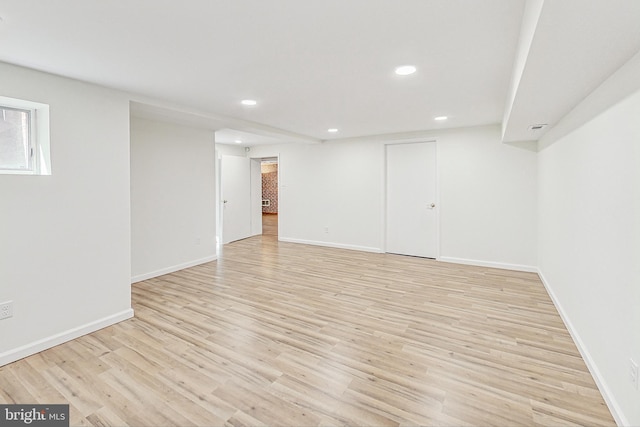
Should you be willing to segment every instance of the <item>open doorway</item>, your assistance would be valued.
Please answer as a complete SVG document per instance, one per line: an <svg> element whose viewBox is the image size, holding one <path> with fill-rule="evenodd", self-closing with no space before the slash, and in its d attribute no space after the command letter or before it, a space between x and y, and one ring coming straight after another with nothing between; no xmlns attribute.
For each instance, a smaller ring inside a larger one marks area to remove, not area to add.
<svg viewBox="0 0 640 427"><path fill-rule="evenodd" d="M278 158L265 158L261 159L262 193L262 235L278 237L278 203L279 199L278 188Z"/></svg>

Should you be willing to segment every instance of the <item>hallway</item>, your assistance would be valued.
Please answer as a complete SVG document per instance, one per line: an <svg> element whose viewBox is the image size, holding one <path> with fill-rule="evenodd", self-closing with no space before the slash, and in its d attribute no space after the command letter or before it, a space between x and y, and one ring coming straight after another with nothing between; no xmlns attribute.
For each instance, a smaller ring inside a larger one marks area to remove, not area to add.
<svg viewBox="0 0 640 427"><path fill-rule="evenodd" d="M268 214L262 213L262 230L263 230L262 234L272 236L278 236L278 214Z"/></svg>

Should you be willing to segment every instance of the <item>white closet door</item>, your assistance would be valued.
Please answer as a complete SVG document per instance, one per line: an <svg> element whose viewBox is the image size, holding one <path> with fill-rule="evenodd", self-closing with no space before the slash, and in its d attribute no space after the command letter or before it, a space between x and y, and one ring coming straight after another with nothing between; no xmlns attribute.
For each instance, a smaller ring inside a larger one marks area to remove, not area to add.
<svg viewBox="0 0 640 427"><path fill-rule="evenodd" d="M437 254L436 157L436 142L420 142L416 143L392 144L386 146L386 252L432 258L436 258Z"/></svg>
<svg viewBox="0 0 640 427"><path fill-rule="evenodd" d="M222 156L221 162L222 214L223 230L222 237L223 243L227 243L249 237L251 236L251 174L250 159L238 156Z"/></svg>

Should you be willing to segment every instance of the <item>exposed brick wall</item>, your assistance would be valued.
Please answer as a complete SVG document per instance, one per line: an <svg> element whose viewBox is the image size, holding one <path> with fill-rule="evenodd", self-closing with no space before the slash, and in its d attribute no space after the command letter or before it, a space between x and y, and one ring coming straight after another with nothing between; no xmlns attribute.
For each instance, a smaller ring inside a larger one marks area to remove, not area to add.
<svg viewBox="0 0 640 427"><path fill-rule="evenodd" d="M277 169L277 164L266 164L262 166L262 200L270 200L270 206L263 206L262 211L264 213L278 213L278 192Z"/></svg>

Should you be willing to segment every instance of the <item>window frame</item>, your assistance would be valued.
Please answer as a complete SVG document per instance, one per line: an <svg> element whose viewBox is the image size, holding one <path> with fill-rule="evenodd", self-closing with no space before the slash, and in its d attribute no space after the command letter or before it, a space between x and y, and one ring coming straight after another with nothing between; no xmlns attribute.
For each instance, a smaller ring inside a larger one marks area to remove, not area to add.
<svg viewBox="0 0 640 427"><path fill-rule="evenodd" d="M0 167L0 175L51 175L50 147L49 134L49 105L30 101L0 96L0 107L5 109L28 112L28 118L29 122L28 129L28 148L29 152L27 169L12 169Z"/></svg>
<svg viewBox="0 0 640 427"><path fill-rule="evenodd" d="M0 165L0 172L7 174L33 174L37 168L37 158L34 146L34 144L36 137L34 123L35 109L20 108L18 107L6 105L0 103L0 109L5 110L10 110L27 113L27 118L28 122L27 131L27 168L23 169L15 168L5 168Z"/></svg>

